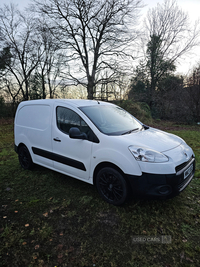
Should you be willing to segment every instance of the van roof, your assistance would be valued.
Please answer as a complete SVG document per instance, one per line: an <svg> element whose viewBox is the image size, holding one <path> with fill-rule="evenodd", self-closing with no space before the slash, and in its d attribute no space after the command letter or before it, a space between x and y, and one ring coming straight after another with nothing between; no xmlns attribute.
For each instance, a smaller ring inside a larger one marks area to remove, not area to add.
<svg viewBox="0 0 200 267"><path fill-rule="evenodd" d="M34 100L24 101L19 104L23 105L42 104L47 104L52 105L54 103L58 103L69 104L73 106L79 107L88 106L96 105L100 104L105 105L113 105L110 103L96 100L92 100L76 99L41 99L37 100Z"/></svg>

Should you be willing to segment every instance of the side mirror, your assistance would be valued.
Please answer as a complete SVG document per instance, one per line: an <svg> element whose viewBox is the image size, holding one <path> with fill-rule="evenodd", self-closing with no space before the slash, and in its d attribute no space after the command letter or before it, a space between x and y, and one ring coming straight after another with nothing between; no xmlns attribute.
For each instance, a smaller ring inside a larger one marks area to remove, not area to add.
<svg viewBox="0 0 200 267"><path fill-rule="evenodd" d="M143 126L145 130L149 129L149 126L148 126L144 124L143 125Z"/></svg>
<svg viewBox="0 0 200 267"><path fill-rule="evenodd" d="M69 137L73 139L81 139L86 140L88 139L86 134L81 132L80 131L77 127L72 127L71 129L70 127L69 133Z"/></svg>

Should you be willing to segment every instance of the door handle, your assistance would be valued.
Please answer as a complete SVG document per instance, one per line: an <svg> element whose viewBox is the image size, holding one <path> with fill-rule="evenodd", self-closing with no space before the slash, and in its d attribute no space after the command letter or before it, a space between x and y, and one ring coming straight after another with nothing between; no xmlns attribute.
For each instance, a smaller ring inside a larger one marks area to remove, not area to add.
<svg viewBox="0 0 200 267"><path fill-rule="evenodd" d="M57 137L52 139L57 142L61 142L61 140Z"/></svg>

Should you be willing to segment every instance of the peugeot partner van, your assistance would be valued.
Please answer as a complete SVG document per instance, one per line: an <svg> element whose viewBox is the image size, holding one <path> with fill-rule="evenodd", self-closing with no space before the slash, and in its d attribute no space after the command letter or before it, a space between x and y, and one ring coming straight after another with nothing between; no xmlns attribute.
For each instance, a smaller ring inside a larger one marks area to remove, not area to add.
<svg viewBox="0 0 200 267"><path fill-rule="evenodd" d="M22 102L18 107L15 118L15 125L14 129L15 139L15 150L18 154L19 162L24 169L31 169L34 163L86 182L95 185L102 198L109 203L116 205L124 203L129 195L137 197L142 197L167 199L179 194L192 180L195 170L195 156L191 148L179 137L147 126L143 124L130 114L121 108L113 104L101 101L87 100L82 100L53 99L49 100L35 100Z"/></svg>

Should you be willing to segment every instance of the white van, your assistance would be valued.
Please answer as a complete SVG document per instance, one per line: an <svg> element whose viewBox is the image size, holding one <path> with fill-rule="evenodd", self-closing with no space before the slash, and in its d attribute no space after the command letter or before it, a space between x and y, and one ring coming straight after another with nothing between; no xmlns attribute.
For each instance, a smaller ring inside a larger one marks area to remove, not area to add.
<svg viewBox="0 0 200 267"><path fill-rule="evenodd" d="M139 197L168 198L172 197L180 193L189 183L193 177L195 169L195 156L191 148L179 137L144 125L126 111L113 104L105 102L88 100L72 100L53 99L49 100L35 100L22 102L18 107L15 119L15 149L18 154L21 166L25 169L30 169L34 163L73 177L91 184L96 185L98 191L104 200L115 205L119 205L125 202L129 194Z"/></svg>

